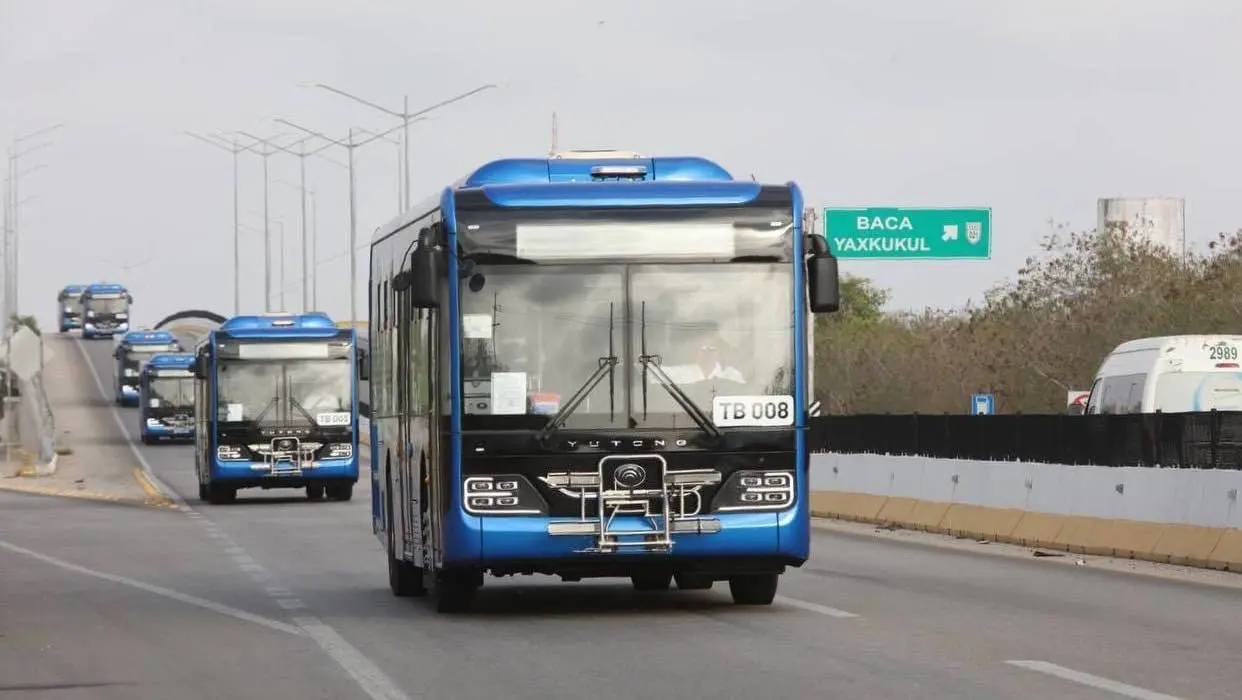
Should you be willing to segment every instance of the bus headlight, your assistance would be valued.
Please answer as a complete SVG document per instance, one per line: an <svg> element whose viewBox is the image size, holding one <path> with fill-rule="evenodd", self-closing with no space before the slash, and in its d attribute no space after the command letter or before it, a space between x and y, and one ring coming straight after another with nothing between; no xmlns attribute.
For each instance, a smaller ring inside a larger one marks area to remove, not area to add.
<svg viewBox="0 0 1242 700"><path fill-rule="evenodd" d="M795 498L795 479L793 471L744 470L735 473L723 484L713 501L713 511L718 512L781 510L786 509L793 505Z"/></svg>
<svg viewBox="0 0 1242 700"><path fill-rule="evenodd" d="M328 458L349 458L353 456L353 448L351 443L334 443L329 446Z"/></svg>
<svg viewBox="0 0 1242 700"><path fill-rule="evenodd" d="M243 454L242 450L239 446L227 445L219 445L217 449L217 458L223 460L239 460L243 459Z"/></svg>
<svg viewBox="0 0 1242 700"><path fill-rule="evenodd" d="M495 476L469 476L464 481L464 492L463 497L465 510L474 515L545 515L548 511L547 504L539 493L525 477L520 475L497 475Z"/></svg>

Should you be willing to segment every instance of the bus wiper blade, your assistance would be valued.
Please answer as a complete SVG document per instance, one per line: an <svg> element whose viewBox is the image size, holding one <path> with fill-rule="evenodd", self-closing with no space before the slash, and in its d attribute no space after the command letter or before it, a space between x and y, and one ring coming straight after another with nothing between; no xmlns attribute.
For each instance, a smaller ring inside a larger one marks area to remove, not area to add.
<svg viewBox="0 0 1242 700"><path fill-rule="evenodd" d="M612 375L618 362L618 358L614 355L598 358L598 367L586 381L570 398L566 403L539 432L536 437L539 442L545 445L549 437L562 427L569 416L584 400L606 375Z"/></svg>
<svg viewBox="0 0 1242 700"><path fill-rule="evenodd" d="M292 406L302 414L311 424L315 424L316 422L313 416L303 407L301 403L291 396L288 399Z"/></svg>
<svg viewBox="0 0 1242 700"><path fill-rule="evenodd" d="M643 365L645 370L650 370L660 384L692 419L700 429L706 433L714 440L719 440L723 435L701 409L664 371L656 361L654 355L641 355L639 360Z"/></svg>

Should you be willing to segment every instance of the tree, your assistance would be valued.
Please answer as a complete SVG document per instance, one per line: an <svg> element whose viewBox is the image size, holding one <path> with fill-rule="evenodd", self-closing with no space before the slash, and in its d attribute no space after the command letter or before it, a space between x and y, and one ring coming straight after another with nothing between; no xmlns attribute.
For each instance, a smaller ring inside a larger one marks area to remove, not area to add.
<svg viewBox="0 0 1242 700"><path fill-rule="evenodd" d="M20 316L14 313L10 318L9 328L11 332L17 332L23 326L27 327L34 333L41 336L41 331L36 317L32 315L26 315Z"/></svg>

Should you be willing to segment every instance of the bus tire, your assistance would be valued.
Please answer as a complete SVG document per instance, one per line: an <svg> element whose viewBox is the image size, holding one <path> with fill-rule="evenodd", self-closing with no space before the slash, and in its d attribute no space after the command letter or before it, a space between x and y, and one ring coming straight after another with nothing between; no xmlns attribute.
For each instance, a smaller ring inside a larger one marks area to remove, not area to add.
<svg viewBox="0 0 1242 700"><path fill-rule="evenodd" d="M326 485L325 489L327 497L331 500L344 502L352 499L354 484L347 481L346 483Z"/></svg>
<svg viewBox="0 0 1242 700"><path fill-rule="evenodd" d="M631 581L634 588L639 591L663 591L669 589L673 576L671 573L658 572L648 572L631 576Z"/></svg>
<svg viewBox="0 0 1242 700"><path fill-rule="evenodd" d="M770 574L754 574L735 576L729 579L729 587L734 603L740 605L770 605L774 600L779 581L779 574L772 573Z"/></svg>
<svg viewBox="0 0 1242 700"><path fill-rule="evenodd" d="M317 483L309 483L305 488L307 499L313 501L323 499L326 495L326 488L323 484Z"/></svg>
<svg viewBox="0 0 1242 700"><path fill-rule="evenodd" d="M200 483L198 486L198 491L199 499L203 501L209 501L210 495L208 485Z"/></svg>
<svg viewBox="0 0 1242 700"><path fill-rule="evenodd" d="M216 505L221 505L231 503L236 500L237 493L237 489L219 484L212 483L207 485L209 503Z"/></svg>

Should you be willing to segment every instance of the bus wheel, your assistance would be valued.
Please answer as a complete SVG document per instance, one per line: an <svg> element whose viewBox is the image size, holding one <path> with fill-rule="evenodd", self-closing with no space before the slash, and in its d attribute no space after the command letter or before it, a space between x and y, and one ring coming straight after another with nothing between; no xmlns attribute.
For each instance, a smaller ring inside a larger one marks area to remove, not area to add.
<svg viewBox="0 0 1242 700"><path fill-rule="evenodd" d="M326 489L324 485L315 483L310 483L305 488L308 500L318 500L325 497Z"/></svg>
<svg viewBox="0 0 1242 700"><path fill-rule="evenodd" d="M674 576L678 590L705 590L713 587L714 581L711 577L699 574L689 574L677 573Z"/></svg>
<svg viewBox="0 0 1242 700"><path fill-rule="evenodd" d="M337 501L350 501L352 498L354 483L343 483L341 484L333 484L326 487L326 494L329 499Z"/></svg>
<svg viewBox="0 0 1242 700"><path fill-rule="evenodd" d="M644 573L631 576L631 580L635 589L641 591L660 591L667 590L671 583L673 577L671 573Z"/></svg>
<svg viewBox="0 0 1242 700"><path fill-rule="evenodd" d="M398 559L395 541L394 522L394 515L392 509L392 493L391 476L387 482L385 510L387 537L387 554L388 574L390 589L393 595L399 597L423 597L426 593L422 569L403 559Z"/></svg>
<svg viewBox="0 0 1242 700"><path fill-rule="evenodd" d="M198 489L199 499L203 501L209 501L209 490L207 485L200 483Z"/></svg>
<svg viewBox="0 0 1242 700"><path fill-rule="evenodd" d="M734 603L740 605L770 605L774 600L779 580L779 574L756 574L736 576L729 579L729 586Z"/></svg>
<svg viewBox="0 0 1242 700"><path fill-rule="evenodd" d="M482 584L482 573L470 570L447 569L437 573L434 593L436 613L460 613L468 611L478 589Z"/></svg>
<svg viewBox="0 0 1242 700"><path fill-rule="evenodd" d="M230 503L236 500L237 493L237 489L230 487L217 484L207 484L208 496L208 501L214 505L218 505Z"/></svg>

